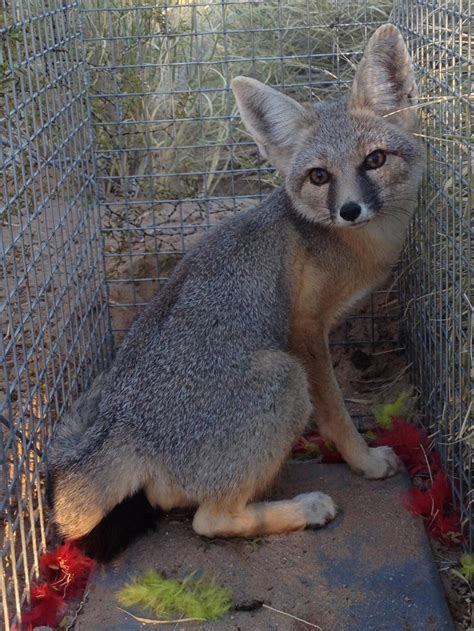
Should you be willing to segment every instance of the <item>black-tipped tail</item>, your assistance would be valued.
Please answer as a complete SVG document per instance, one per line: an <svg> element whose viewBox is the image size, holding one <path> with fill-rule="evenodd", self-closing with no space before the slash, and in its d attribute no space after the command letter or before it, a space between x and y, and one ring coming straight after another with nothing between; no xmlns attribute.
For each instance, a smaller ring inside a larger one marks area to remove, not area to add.
<svg viewBox="0 0 474 631"><path fill-rule="evenodd" d="M152 507L148 501L144 493L141 491L127 498L119 504L89 533L80 541L80 546L86 555L102 563L111 561L130 544L141 535L156 528L158 518L161 511Z"/></svg>

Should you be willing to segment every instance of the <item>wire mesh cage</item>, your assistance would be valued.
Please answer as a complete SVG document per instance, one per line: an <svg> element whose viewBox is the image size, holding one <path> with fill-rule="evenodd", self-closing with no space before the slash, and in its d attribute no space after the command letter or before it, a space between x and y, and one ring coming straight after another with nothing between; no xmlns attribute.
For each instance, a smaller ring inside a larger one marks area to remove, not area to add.
<svg viewBox="0 0 474 631"><path fill-rule="evenodd" d="M419 389L427 426L435 439L445 467L451 479L471 549L473 545L473 461L474 432L472 403L473 383L473 274L472 155L472 47L471 32L473 17L470 2L449 3L395 2L393 20L399 25L411 47L419 78L422 132L428 148L427 173L422 191L420 207L410 231L404 258L403 293L406 349L413 366L414 381Z"/></svg>
<svg viewBox="0 0 474 631"><path fill-rule="evenodd" d="M144 5L120 0L114 4L101 5L86 1L82 3L83 26L96 148L97 178L104 239L112 324L115 341L119 344L135 316L168 277L179 258L210 227L229 215L254 205L280 181L273 168L260 158L257 148L241 124L229 84L233 76L249 75L280 89L304 103L335 96L347 87L369 34L388 18L393 2L227 2ZM338 346L336 362L357 347L368 352L400 349L398 286L392 282L375 293L363 310L353 314L333 335L332 344ZM360 425L369 422L369 405L351 402L351 412Z"/></svg>
<svg viewBox="0 0 474 631"><path fill-rule="evenodd" d="M429 168L422 194L420 211L411 229L398 281L373 294L368 304L336 331L332 343L343 349L359 347L383 354L407 347L426 422L437 441L455 489L467 534L472 532L472 299L470 117L470 3L372 0L258 1L180 2L152 5L132 0L66 2L66 0L3 1L0 39L2 148L1 245L3 278L1 296L3 382L0 387L2 524L1 581L5 628L17 621L27 601L31 581L38 576L38 556L49 542L42 477L53 426L74 398L111 359L111 333L117 345L139 311L167 279L179 258L213 224L256 203L279 181L242 128L229 87L231 77L241 74L255 77L305 102L335 96L348 85L370 32L390 18L405 32L419 70L423 129L429 149Z"/></svg>
<svg viewBox="0 0 474 631"><path fill-rule="evenodd" d="M2 176L0 216L1 256L0 316L2 324L0 402L0 494L2 522L2 544L0 577L5 626L18 617L27 597L31 581L39 576L39 555L48 542L42 476L47 455L46 450L54 421L61 417L74 397L109 360L109 328L100 226L95 202L92 138L77 8L65 3L3 3L0 27L0 91L1 143L0 164Z"/></svg>
<svg viewBox="0 0 474 631"><path fill-rule="evenodd" d="M304 101L335 95L348 83L367 34L388 17L391 2L314 3L248 2L243 1L145 6L119 2L111 6L83 3L85 41L91 89L90 96L97 141L97 164L105 238L108 279L112 289L112 320L117 339L121 338L140 303L145 303L154 289L150 281L165 281L176 260L208 227L224 217L254 204L279 181L273 169L261 161L255 146L242 129L229 85L231 77L241 74L254 76ZM375 340L375 320L370 313L366 325L350 337L348 330L338 340L363 343ZM396 331L389 331L387 341L396 341Z"/></svg>

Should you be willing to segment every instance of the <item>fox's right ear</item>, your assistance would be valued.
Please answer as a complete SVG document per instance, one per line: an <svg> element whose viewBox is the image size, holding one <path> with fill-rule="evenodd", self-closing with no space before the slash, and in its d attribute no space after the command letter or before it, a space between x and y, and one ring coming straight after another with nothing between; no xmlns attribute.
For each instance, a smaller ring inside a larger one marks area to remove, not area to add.
<svg viewBox="0 0 474 631"><path fill-rule="evenodd" d="M231 84L243 122L257 144L263 156L269 160L281 174L285 175L285 169L295 145L296 138L305 125L306 112L305 108L289 97L251 78L239 76L232 80Z"/></svg>

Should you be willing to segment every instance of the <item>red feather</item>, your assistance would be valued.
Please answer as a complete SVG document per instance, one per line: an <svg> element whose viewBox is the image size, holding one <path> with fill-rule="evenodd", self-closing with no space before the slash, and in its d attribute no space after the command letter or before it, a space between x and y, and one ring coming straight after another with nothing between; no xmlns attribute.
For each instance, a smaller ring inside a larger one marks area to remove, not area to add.
<svg viewBox="0 0 474 631"><path fill-rule="evenodd" d="M432 495L435 507L441 511L444 511L447 502L452 503L452 490L448 478L444 472L438 472L435 476L430 491Z"/></svg>
<svg viewBox="0 0 474 631"><path fill-rule="evenodd" d="M320 448L323 459L322 462L327 463L343 463L344 461L342 457L334 445L323 440L321 442Z"/></svg>
<svg viewBox="0 0 474 631"><path fill-rule="evenodd" d="M411 487L407 493L405 503L406 507L412 514L425 517L433 515L434 506L433 499L429 491L424 491L416 487Z"/></svg>
<svg viewBox="0 0 474 631"><path fill-rule="evenodd" d="M321 456L321 461L325 463L340 463L344 461L336 448L332 444L325 441L318 432L313 432L305 436L300 437L293 447L293 453L298 454L316 454Z"/></svg>
<svg viewBox="0 0 474 631"><path fill-rule="evenodd" d="M319 448L313 444L309 441L307 436L300 436L292 448L292 453L297 455L300 454L306 454L313 453L319 455Z"/></svg>
<svg viewBox="0 0 474 631"><path fill-rule="evenodd" d="M451 510L453 502L452 491L446 474L442 471L438 471L431 486L425 490L413 487L407 492L406 503L407 508L414 514L422 516L424 518L427 529L434 538L448 540L455 542L459 542L462 538L459 515L456 511Z"/></svg>
<svg viewBox="0 0 474 631"><path fill-rule="evenodd" d="M82 554L80 550L76 547L74 542L69 541L62 545L52 552L43 554L40 560L40 565L41 571L46 580L58 591L62 593L64 598L69 598L81 594L85 588L91 571L95 565L94 560Z"/></svg>
<svg viewBox="0 0 474 631"><path fill-rule="evenodd" d="M440 455L430 448L427 433L401 418L392 417L392 428L378 430L374 444L378 446L388 446L392 448L405 465L412 478L420 475L432 478L432 483L424 489L413 486L406 494L405 505L410 512L423 518L427 529L433 537L449 542L457 543L463 539L459 513L453 510L453 498L450 483L442 468ZM334 446L324 440L317 431L299 438L293 449L294 454L318 454L325 463L342 462L342 458Z"/></svg>
<svg viewBox="0 0 474 631"><path fill-rule="evenodd" d="M425 432L400 418L392 418L392 429L385 429L380 431L375 441L375 445L392 447L395 452L405 465L409 471L416 469L422 469L426 470L427 464L425 455L429 450L427 437Z"/></svg>
<svg viewBox="0 0 474 631"><path fill-rule="evenodd" d="M60 617L65 607L65 602L61 595L56 591L47 583L43 583L32 586L31 591L31 608L22 614L22 624L27 625L28 630L40 626L46 626L55 627L59 622Z"/></svg>
<svg viewBox="0 0 474 631"><path fill-rule="evenodd" d="M442 539L451 543L457 544L464 540L460 525L460 518L459 513L456 511L449 515L445 515L439 512L435 517L432 523L430 521L427 525L429 531L432 536L438 539Z"/></svg>
<svg viewBox="0 0 474 631"><path fill-rule="evenodd" d="M435 477L431 486L425 490L413 487L407 492L407 507L412 513L426 517L431 517L436 515L437 513L444 514L447 502L452 502L452 497L451 488L446 476L443 472L438 472Z"/></svg>

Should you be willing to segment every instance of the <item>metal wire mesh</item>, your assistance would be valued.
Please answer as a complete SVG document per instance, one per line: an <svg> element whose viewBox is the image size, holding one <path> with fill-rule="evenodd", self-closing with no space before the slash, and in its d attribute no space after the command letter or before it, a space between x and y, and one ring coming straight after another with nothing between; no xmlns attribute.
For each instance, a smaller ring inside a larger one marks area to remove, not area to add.
<svg viewBox="0 0 474 631"><path fill-rule="evenodd" d="M304 101L335 95L349 82L369 34L391 14L409 38L420 70L422 98L442 100L422 108L430 149L430 170L424 187L422 209L411 232L402 284L406 312L405 331L422 402L462 504L464 522L472 524L472 426L470 418L472 323L469 181L472 173L468 148L469 82L469 4L449 9L446 3L391 0L246 1L183 2L149 5L133 0L82 0L80 7L66 0L3 1L0 41L2 149L3 190L1 202L3 283L1 293L3 385L1 389L3 544L0 575L6 628L24 606L32 578L38 574L38 555L47 542L41 476L51 429L75 396L110 359L107 290L116 343L120 341L136 314L168 277L178 259L212 224L255 203L279 181L242 128L229 87L230 78L239 74L251 75ZM398 289L396 284L375 293L363 311L352 316L332 339L339 349L360 347L379 352L400 349Z"/></svg>
<svg viewBox="0 0 474 631"><path fill-rule="evenodd" d="M205 230L224 217L254 204L279 181L272 168L261 160L255 145L243 130L229 86L231 78L240 74L252 75L306 102L335 94L350 81L352 70L370 30L387 19L392 2L229 2L160 4L145 6L122 0L105 4L84 0L84 31L91 90L91 103L97 140L97 161L106 246L105 251L114 331L119 341L138 309L168 276L175 262ZM381 292L373 298L386 309L369 310L348 323L333 341L341 343L364 344L385 341L395 347L398 343L396 293Z"/></svg>
<svg viewBox="0 0 474 631"><path fill-rule="evenodd" d="M3 3L0 27L0 65L2 69L0 94L1 143L0 164L2 179L0 214L2 283L0 289L0 314L2 324L0 402L0 505L2 540L0 576L5 629L9 627L26 603L31 582L39 575L38 559L48 540L41 474L46 460L46 451L53 425L77 393L108 360L106 339L109 331L100 229L94 195L92 160L92 141L76 6L57 0L53 2Z"/></svg>
<svg viewBox="0 0 474 631"><path fill-rule="evenodd" d="M425 136L428 148L428 168L421 196L420 208L410 232L406 251L403 284L406 347L413 366L414 381L419 389L427 426L437 443L445 468L451 479L458 504L461 508L461 520L468 537L467 548L473 549L473 464L474 430L472 402L473 384L473 279L472 148L472 51L471 30L473 19L471 2L466 0L456 3L418 1L414 2L395 2L393 20L399 25L410 44L419 75L423 125L421 133Z"/></svg>

